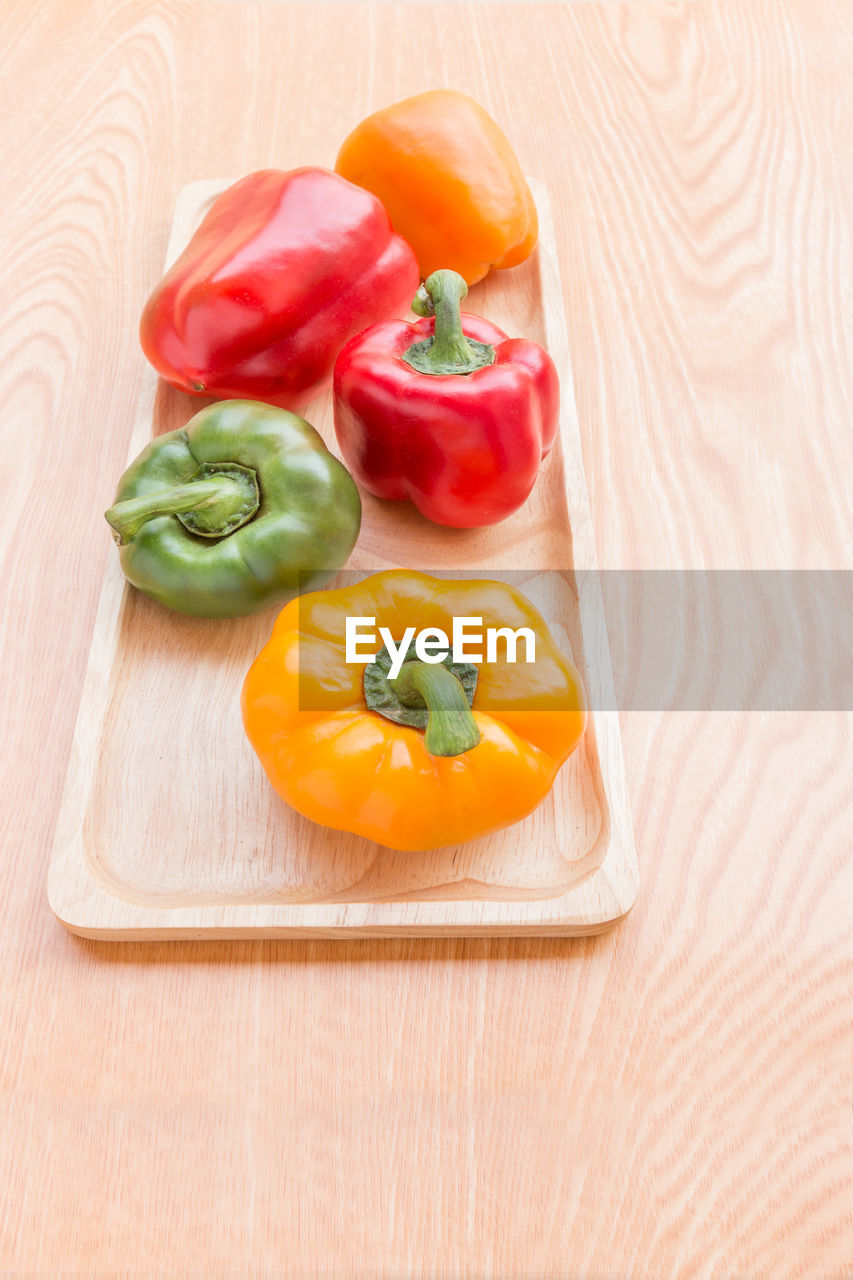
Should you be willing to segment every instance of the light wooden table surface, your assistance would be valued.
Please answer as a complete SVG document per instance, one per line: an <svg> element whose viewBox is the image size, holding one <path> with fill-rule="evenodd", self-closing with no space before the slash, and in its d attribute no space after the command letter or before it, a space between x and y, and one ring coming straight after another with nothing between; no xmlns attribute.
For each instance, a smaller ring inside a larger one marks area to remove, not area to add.
<svg viewBox="0 0 853 1280"><path fill-rule="evenodd" d="M851 199L853 14L846 0L676 5L276 5L6 1L2 7L2 306L1 310L3 803L0 1035L0 1273L15 1275L465 1277L840 1277L852 1274L851 730L844 714L632 713L621 717L643 887L634 913L612 934L583 942L532 941L103 945L67 937L45 904L47 861L108 542L101 514L122 468L144 365L135 334L141 304L158 276L176 191L191 179L333 160L340 137L369 109L436 84L468 90L506 126L527 171L547 179L556 211L581 426L602 567L843 568L851 566Z"/></svg>

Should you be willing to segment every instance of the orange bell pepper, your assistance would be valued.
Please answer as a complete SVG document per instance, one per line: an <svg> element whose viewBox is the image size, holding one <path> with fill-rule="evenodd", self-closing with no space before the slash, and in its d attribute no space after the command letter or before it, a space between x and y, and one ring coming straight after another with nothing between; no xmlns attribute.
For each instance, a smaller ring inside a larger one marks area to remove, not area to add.
<svg viewBox="0 0 853 1280"><path fill-rule="evenodd" d="M434 90L411 97L368 116L344 141L335 163L338 174L374 193L386 207L394 230L414 248L423 279L441 268L452 268L470 285L483 278L491 268L509 268L525 260L535 248L539 231L534 199L508 139L488 113L467 95L451 90Z"/></svg>
<svg viewBox="0 0 853 1280"><path fill-rule="evenodd" d="M400 851L427 850L471 840L521 820L545 798L561 766L583 737L587 716L580 674L553 641L541 616L520 592L499 581L436 579L408 569L376 574L350 587L307 594L287 605L278 617L270 640L250 668L243 687L242 707L245 730L274 788L291 807L319 824L357 834ZM413 644L403 651L407 629L439 628L450 636L454 619L482 619L482 628L529 628L535 640L535 661L522 661L521 639L514 663L509 661L509 645L495 641L496 658L476 666L443 660L418 661ZM387 645L372 662L346 661L346 618L373 619L376 637L384 625L401 651L393 663Z"/></svg>

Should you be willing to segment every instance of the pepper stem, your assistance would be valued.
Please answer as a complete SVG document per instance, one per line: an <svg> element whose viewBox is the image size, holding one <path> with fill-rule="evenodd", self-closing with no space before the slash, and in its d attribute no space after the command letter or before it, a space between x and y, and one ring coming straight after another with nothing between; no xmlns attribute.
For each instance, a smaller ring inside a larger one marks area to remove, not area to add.
<svg viewBox="0 0 853 1280"><path fill-rule="evenodd" d="M124 546L134 538L148 521L165 516L176 516L190 532L212 538L225 536L248 521L259 507L259 493L254 472L237 464L228 463L200 468L197 479L116 503L105 512L105 517L114 532L114 538L119 546Z"/></svg>
<svg viewBox="0 0 853 1280"><path fill-rule="evenodd" d="M468 287L463 277L450 269L441 269L430 275L420 287L411 306L416 314L426 317L435 315L434 336L411 345L403 354L402 359L419 372L436 375L471 373L494 362L495 352L493 346L466 338L463 330L460 309L461 300L467 295Z"/></svg>
<svg viewBox="0 0 853 1280"><path fill-rule="evenodd" d="M425 737L425 746L431 755L447 757L459 755L477 746L481 739L481 734L469 706L467 698L459 679L443 664L428 664L416 660L404 663L397 678L389 683L397 697L404 705L415 707L426 705L428 715Z"/></svg>

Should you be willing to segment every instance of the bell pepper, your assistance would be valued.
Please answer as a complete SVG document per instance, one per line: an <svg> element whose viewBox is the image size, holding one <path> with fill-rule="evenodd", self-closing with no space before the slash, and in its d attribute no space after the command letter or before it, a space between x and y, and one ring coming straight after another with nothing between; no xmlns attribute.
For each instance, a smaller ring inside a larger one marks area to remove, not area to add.
<svg viewBox="0 0 853 1280"><path fill-rule="evenodd" d="M426 317L413 324L396 319L373 326L350 341L337 359L334 378L335 427L342 456L359 484L381 499L411 500L422 514L435 523L461 528L489 525L505 519L528 498L542 461L554 442L559 412L559 383L554 363L544 349L532 341L511 338L485 319L460 312L459 303L468 291L464 280L456 272L441 270L429 277L416 296L412 309Z"/></svg>
<svg viewBox="0 0 853 1280"><path fill-rule="evenodd" d="M410 297L420 278L410 246L394 233L382 204L370 193L327 170L308 167L287 172L267 170L248 175L217 198L188 245L148 299L141 319L140 336L145 355L166 381L182 391L209 397L258 399L290 410L304 405L330 380L335 358L349 337L375 321L394 314Z"/></svg>
<svg viewBox="0 0 853 1280"><path fill-rule="evenodd" d="M470 285L483 278L491 268L509 268L523 261L532 253L538 239L538 221L534 199L508 139L487 112L467 95L443 88L416 95L370 115L345 140L336 159L336 172L377 195L388 211L394 228L414 248L423 278L444 267L456 269Z"/></svg>
<svg viewBox="0 0 853 1280"><path fill-rule="evenodd" d="M273 787L289 806L319 824L360 835L396 850L421 851L468 841L521 820L547 796L559 769L583 737L587 716L580 674L551 638L543 619L521 592L499 581L437 579L416 571L392 570L374 575L350 587L307 594L280 613L270 639L247 673L241 700L245 730ZM411 645L395 678L387 644L368 665L346 661L346 618L374 618L377 636L384 625L401 649L409 627L452 630L454 618L481 619L483 628L529 628L535 641L535 662L509 662L509 647L498 646L495 659L481 664L419 659Z"/></svg>
<svg viewBox="0 0 853 1280"><path fill-rule="evenodd" d="M358 491L347 471L327 449L321 437L307 421L289 412L248 400L217 403L201 411L185 427L153 439L121 477L114 505L105 513L120 549L123 572L134 586L173 610L198 616L235 618L281 604L299 591L323 585L344 564L357 538L362 514Z"/></svg>

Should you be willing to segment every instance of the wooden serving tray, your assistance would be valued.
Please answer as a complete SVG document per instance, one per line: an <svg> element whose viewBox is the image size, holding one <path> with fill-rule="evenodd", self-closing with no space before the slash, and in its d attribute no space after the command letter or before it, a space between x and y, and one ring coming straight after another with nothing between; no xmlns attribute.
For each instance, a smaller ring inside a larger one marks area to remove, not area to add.
<svg viewBox="0 0 853 1280"><path fill-rule="evenodd" d="M112 556L103 586L57 828L48 883L49 904L67 929L87 937L121 939L387 935L580 935L601 932L628 912L636 896L638 880L618 721L615 700L575 404L553 226L545 186L531 179L540 217L540 244L532 260L511 271L494 273L472 290L465 308L486 315L511 335L532 337L549 348L562 378L561 435L526 505L510 519L490 529L458 532L430 525L405 504L380 503L365 494L362 534L347 568L368 571L400 566L492 576L514 570L513 580L551 619L557 615L594 707L585 739L559 774L551 794L528 819L486 838L425 854L404 854L312 823L288 808L272 791L242 731L239 698L243 676L269 635L276 611L237 621L199 620L171 613L126 585L116 556ZM148 372L129 451L132 459L153 435L181 426L207 402L171 390ZM226 181L191 183L179 195L168 253L173 261ZM303 411L335 451L330 392Z"/></svg>

